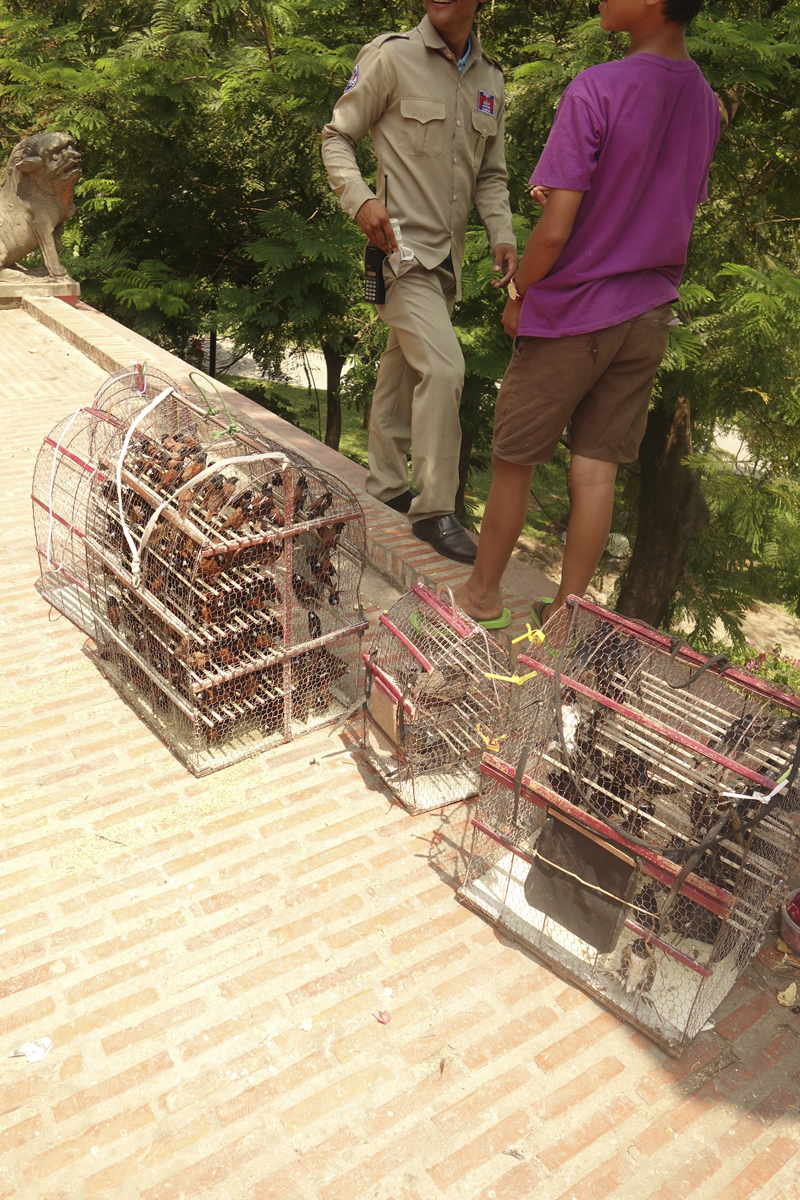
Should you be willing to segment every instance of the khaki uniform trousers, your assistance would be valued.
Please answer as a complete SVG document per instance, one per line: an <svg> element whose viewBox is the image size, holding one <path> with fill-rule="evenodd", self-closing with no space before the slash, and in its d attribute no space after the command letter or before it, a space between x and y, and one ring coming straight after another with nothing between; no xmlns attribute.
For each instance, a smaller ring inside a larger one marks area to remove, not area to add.
<svg viewBox="0 0 800 1200"><path fill-rule="evenodd" d="M453 274L441 266L430 270L415 261L395 279L386 266L387 292L385 304L377 307L380 317L390 328L386 351L382 354L372 406L369 434L367 492L385 503L408 489L407 451L413 446L412 479L420 495L414 498L408 515L411 522L453 513L457 488L461 434L459 408L464 378L464 359L450 319L454 304L456 283Z"/></svg>

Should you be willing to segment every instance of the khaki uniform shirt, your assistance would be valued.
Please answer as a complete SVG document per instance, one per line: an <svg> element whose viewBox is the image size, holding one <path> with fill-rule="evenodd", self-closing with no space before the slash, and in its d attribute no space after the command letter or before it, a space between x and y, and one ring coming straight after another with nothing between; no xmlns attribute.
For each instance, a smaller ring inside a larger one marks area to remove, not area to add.
<svg viewBox="0 0 800 1200"><path fill-rule="evenodd" d="M362 180L354 149L369 131L378 157L378 198L383 200L384 175L388 175L388 207L390 215L400 220L403 240L424 267L432 270L452 254L458 294L470 206L473 198L493 247L501 243L516 245L509 206L504 146L504 87L502 71L483 51L473 31L470 57L461 76L456 59L427 17L413 31L380 35L361 50L349 82L323 132L323 159L332 185L345 211L354 217L361 206L376 195Z"/></svg>

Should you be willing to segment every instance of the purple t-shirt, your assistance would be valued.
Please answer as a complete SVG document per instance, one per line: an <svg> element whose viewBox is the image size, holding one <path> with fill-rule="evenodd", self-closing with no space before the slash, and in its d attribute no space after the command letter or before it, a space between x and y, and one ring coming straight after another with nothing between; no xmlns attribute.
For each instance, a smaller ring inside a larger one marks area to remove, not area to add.
<svg viewBox="0 0 800 1200"><path fill-rule="evenodd" d="M708 171L720 132L719 102L695 62L641 53L586 69L564 90L548 141L531 178L530 184L585 192L570 237L550 274L527 290L520 315L520 335L556 337L589 332L615 325L676 298L697 204L707 199Z"/></svg>

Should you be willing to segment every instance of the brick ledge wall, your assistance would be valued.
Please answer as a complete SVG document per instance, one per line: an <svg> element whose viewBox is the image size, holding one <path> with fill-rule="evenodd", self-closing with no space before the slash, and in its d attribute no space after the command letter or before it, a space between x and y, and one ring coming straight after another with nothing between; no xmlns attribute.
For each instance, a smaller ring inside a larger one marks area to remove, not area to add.
<svg viewBox="0 0 800 1200"><path fill-rule="evenodd" d="M368 561L382 576L405 590L418 582L455 587L469 574L466 568L444 558L414 537L407 519L369 496L365 491L366 469L222 383L218 386L231 411L260 428L277 441L292 446L314 462L343 479L355 492L365 514ZM162 370L181 386L192 389L189 364L81 301L74 305L57 298L30 298L20 302L24 311L111 374L130 366L133 360L144 360ZM504 577L505 599L516 625L527 617L531 597L555 592L555 587L542 572L513 559Z"/></svg>

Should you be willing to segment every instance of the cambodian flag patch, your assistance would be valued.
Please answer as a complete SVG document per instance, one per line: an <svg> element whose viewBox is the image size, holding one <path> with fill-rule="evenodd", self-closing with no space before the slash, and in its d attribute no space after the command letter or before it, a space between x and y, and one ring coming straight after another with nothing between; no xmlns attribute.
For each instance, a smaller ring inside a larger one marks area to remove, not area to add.
<svg viewBox="0 0 800 1200"><path fill-rule="evenodd" d="M495 104L495 95L483 91L479 91L478 106L478 111L494 116Z"/></svg>
<svg viewBox="0 0 800 1200"><path fill-rule="evenodd" d="M358 80L359 72L359 67L357 63L353 69L352 75L344 89L344 94L345 94L354 88ZM492 99L492 104L493 102L493 96Z"/></svg>

